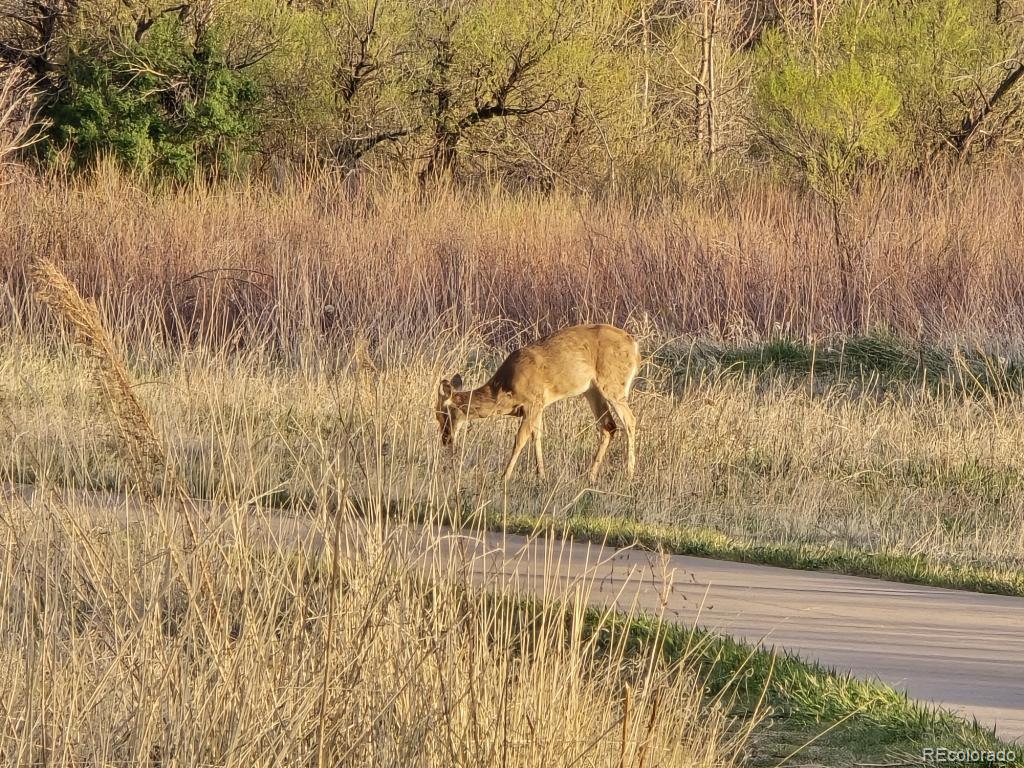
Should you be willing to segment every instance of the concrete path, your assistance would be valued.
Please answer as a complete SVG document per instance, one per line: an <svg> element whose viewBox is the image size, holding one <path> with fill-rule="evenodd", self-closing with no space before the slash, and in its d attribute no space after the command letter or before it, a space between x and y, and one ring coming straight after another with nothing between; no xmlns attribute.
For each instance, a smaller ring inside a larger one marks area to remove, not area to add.
<svg viewBox="0 0 1024 768"><path fill-rule="evenodd" d="M894 583L871 579L677 556L662 557L637 550L617 550L576 543L559 554L563 582L587 569L592 575L591 601L627 603L635 599L639 607L650 610L666 608L671 617L687 625L695 624L756 643L793 651L806 658L864 678L877 678L923 701L935 703L994 727L1003 739L1024 741L1024 599ZM491 562L506 573L538 571L543 548L520 537L485 534Z"/></svg>
<svg viewBox="0 0 1024 768"><path fill-rule="evenodd" d="M1024 599L894 583L862 578L617 549L553 539L533 539L496 533L466 534L444 530L408 529L403 550L428 555L432 567L465 568L477 581L549 595L580 587L590 603L656 611L687 625L695 624L750 641L796 652L802 657L865 678L877 678L923 701L936 703L995 728L1003 739L1024 741ZM269 521L275 538L295 545L324 546L309 520L280 516ZM27 502L35 492L22 487L0 491L0 517L7 505ZM347 547L361 539L355 520L344 530ZM224 520L224 515L210 514L211 521ZM111 508L109 499L95 507Z"/></svg>

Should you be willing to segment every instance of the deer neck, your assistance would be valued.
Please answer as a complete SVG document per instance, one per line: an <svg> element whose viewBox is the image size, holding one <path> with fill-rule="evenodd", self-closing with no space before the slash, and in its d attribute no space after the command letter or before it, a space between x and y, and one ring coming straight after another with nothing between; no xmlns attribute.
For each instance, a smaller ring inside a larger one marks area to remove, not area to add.
<svg viewBox="0 0 1024 768"><path fill-rule="evenodd" d="M457 405L464 411L469 418L474 419L510 415L514 410L510 403L505 402L508 398L503 398L497 388L488 383L472 391L457 393L455 397Z"/></svg>

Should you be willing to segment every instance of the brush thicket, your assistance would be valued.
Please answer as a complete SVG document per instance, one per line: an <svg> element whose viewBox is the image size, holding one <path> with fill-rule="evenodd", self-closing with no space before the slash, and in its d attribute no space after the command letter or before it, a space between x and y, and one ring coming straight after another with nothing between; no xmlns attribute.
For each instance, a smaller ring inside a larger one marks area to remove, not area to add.
<svg viewBox="0 0 1024 768"><path fill-rule="evenodd" d="M799 191L758 176L731 182L729 193L698 200L671 198L643 204L619 197L597 200L410 188L390 180L349 186L319 175L301 178L274 192L256 181L240 186L150 190L106 166L71 180L39 180L0 200L0 270L11 286L11 303L0 312L33 324L20 285L22 265L46 252L89 297L100 297L122 333L147 335L150 328L175 343L210 341L235 350L264 345L290 359L331 350L349 336L423 338L439 328L476 332L501 345L525 327L531 333L585 320L645 323L663 335L691 334L738 340L784 335L821 340L882 329L908 340L957 341L1017 351L1024 314L1024 192L1020 169L1010 165L942 178L865 180L849 204L849 228L838 251L827 210Z"/></svg>

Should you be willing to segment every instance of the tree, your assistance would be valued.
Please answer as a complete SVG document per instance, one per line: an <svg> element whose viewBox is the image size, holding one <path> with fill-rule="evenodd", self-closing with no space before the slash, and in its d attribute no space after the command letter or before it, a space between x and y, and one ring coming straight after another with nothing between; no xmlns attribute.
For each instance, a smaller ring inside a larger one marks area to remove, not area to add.
<svg viewBox="0 0 1024 768"><path fill-rule="evenodd" d="M835 45L854 52L861 61L871 61L893 84L900 95L902 107L896 128L900 141L903 167L919 167L933 158L949 154L962 159L970 150L981 147L977 139L984 134L989 145L1013 130L1014 115L1022 103L1015 89L1022 76L1020 18L1013 17L1007 8L992 5L991 0L918 0L912 4L893 0L877 0L862 14L845 13L830 32Z"/></svg>
<svg viewBox="0 0 1024 768"><path fill-rule="evenodd" d="M766 37L761 54L765 74L758 80L755 92L755 129L769 149L796 168L805 182L828 203L831 216L841 295L848 322L855 322L860 314L860 298L853 289L854 253L846 239L843 213L852 183L860 169L889 158L896 139L894 127L901 105L899 94L891 81L868 61L861 60L854 51L826 59L803 55L789 46L779 33L773 33Z"/></svg>
<svg viewBox="0 0 1024 768"><path fill-rule="evenodd" d="M499 13L492 3L441 0L422 15L416 33L427 57L417 98L423 123L427 127L428 148L419 177L424 180L449 175L455 170L460 146L495 122L520 121L555 109L560 77L550 66L556 49L568 39L572 29L560 3L508 2Z"/></svg>
<svg viewBox="0 0 1024 768"><path fill-rule="evenodd" d="M75 166L89 165L98 157L109 153L126 166L143 173L185 180L199 167L213 174L234 165L258 131L255 109L260 97L257 85L240 66L231 64L217 30L202 19L189 24L190 7L183 5L172 13L138 17L130 37L79 41L70 46L62 72L63 86L42 111L53 122L49 143L58 148L67 148Z"/></svg>
<svg viewBox="0 0 1024 768"><path fill-rule="evenodd" d="M382 159L415 169L422 182L455 174L462 161L481 159L491 169L515 163L520 155L511 149L513 132L522 140L538 121L572 111L574 72L558 65L575 27L561 0L509 0L498 5L480 0L436 0L432 2L361 0L316 0L297 8L290 41L273 63L268 88L276 107L268 120L283 146L313 142L319 161L335 164L347 170ZM298 67L292 51L301 50Z"/></svg>
<svg viewBox="0 0 1024 768"><path fill-rule="evenodd" d="M33 131L32 98L31 84L33 76L20 66L8 67L5 73L0 76L0 187L8 182L12 165L21 152L34 143Z"/></svg>
<svg viewBox="0 0 1024 768"><path fill-rule="evenodd" d="M247 70L267 56L277 42L259 29L252 11L237 12L245 3L192 0L174 5L141 0L0 0L4 5L0 25L0 58L31 73L30 87L35 96L32 112L49 123L40 145L48 157L65 150L75 167L88 166L97 156L108 154L137 171L185 179L197 167L213 173L234 163L248 150L258 129L257 110L261 90Z"/></svg>
<svg viewBox="0 0 1024 768"><path fill-rule="evenodd" d="M840 113L848 96L857 97L848 106L868 109L863 120L851 123L851 153L838 152L838 167L849 165L841 158L867 154L881 160L876 148L855 146L866 138L872 144L872 123L885 122L885 159L891 168L914 169L947 152L962 158L983 134L988 144L1011 131L1022 103L1017 87L1024 75L1019 19L1012 19L1006 8L993 9L990 0L917 0L911 4L895 0L876 0L870 3L848 3L831 12L823 23L803 24L791 18L762 45L754 65L765 68L757 105L763 135L769 139L778 125L771 122L772 89L796 75L795 66L815 75L797 88L810 87L816 100L839 101ZM894 92L898 98L898 108L890 112L882 103ZM878 83L882 99L871 99L869 91ZM775 139L786 155L786 140ZM868 88L855 95L858 83Z"/></svg>
<svg viewBox="0 0 1024 768"><path fill-rule="evenodd" d="M56 92L61 84L59 75L67 44L69 31L78 20L81 0L0 0L0 60L11 68L20 68L29 73L32 87L50 94Z"/></svg>
<svg viewBox="0 0 1024 768"><path fill-rule="evenodd" d="M1018 51L1015 56L1004 64L1005 74L993 90L990 95L982 95L982 102L977 108L965 115L958 130L948 137L948 143L959 159L964 158L975 140L982 133L982 129L991 122L992 116L1003 107L1024 76L1024 51ZM1007 113L1003 123L1004 128L1020 107L1015 107Z"/></svg>
<svg viewBox="0 0 1024 768"><path fill-rule="evenodd" d="M764 42L760 60L764 74L757 82L754 95L754 127L767 146L796 167L810 186L828 200L835 211L841 205L858 170L868 164L885 160L896 141L895 120L901 109L901 100L895 86L882 72L852 55L825 62L800 55L777 33L772 33Z"/></svg>

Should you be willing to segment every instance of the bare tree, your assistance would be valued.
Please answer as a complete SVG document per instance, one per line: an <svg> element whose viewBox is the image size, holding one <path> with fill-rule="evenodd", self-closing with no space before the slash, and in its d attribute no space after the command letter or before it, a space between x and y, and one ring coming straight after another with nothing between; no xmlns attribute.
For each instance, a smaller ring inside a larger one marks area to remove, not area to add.
<svg viewBox="0 0 1024 768"><path fill-rule="evenodd" d="M433 30L426 33L426 42L433 54L421 98L425 104L431 139L425 163L419 174L421 181L450 174L455 168L460 144L476 129L489 122L512 119L517 121L557 107L552 84L546 81L544 63L549 54L570 33L560 10L545 20L544 28L519 40L502 39L496 42L496 64L458 62L459 53L455 48L454 36L462 20L462 9L454 4L447 4L439 10ZM466 69L470 75L466 82Z"/></svg>
<svg viewBox="0 0 1024 768"><path fill-rule="evenodd" d="M716 101L716 71L715 52L717 25L723 0L700 0L700 33L699 37L700 49L699 70L694 89L695 107L695 138L706 162L713 163L718 144L715 115Z"/></svg>
<svg viewBox="0 0 1024 768"><path fill-rule="evenodd" d="M0 61L11 67L19 68L30 75L35 88L50 92L56 91L59 86L58 72L66 43L66 33L77 17L80 6L79 0L0 0Z"/></svg>
<svg viewBox="0 0 1024 768"><path fill-rule="evenodd" d="M34 134L35 121L34 106L34 94L32 88L32 75L21 66L15 66L7 70L0 78L0 186L8 182L16 159L23 151L34 143L38 134Z"/></svg>
<svg viewBox="0 0 1024 768"><path fill-rule="evenodd" d="M332 144L331 155L343 167L352 168L368 153L380 145L400 141L417 129L405 120L388 115L376 104L367 111L359 111L357 102L373 88L383 68L387 66L392 54L393 45L381 30L381 0L371 0L362 9L356 10L351 3L347 3L339 35L334 38L340 64L333 77L340 111L339 118L342 130ZM367 100L372 103L374 99L372 93Z"/></svg>

